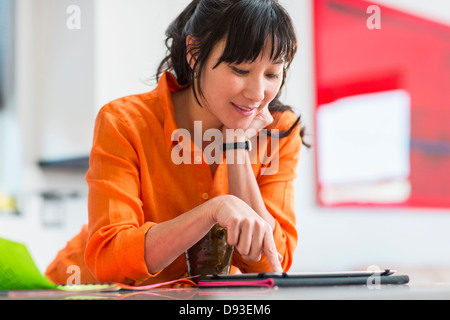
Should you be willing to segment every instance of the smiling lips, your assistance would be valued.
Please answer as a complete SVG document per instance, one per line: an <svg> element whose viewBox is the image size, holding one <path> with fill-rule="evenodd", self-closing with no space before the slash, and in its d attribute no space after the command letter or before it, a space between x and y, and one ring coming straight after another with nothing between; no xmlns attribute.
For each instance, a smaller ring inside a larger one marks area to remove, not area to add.
<svg viewBox="0 0 450 320"><path fill-rule="evenodd" d="M254 111L258 108L253 108L236 105L237 104L232 103L232 104L236 111L242 115L246 116L250 116L254 114Z"/></svg>

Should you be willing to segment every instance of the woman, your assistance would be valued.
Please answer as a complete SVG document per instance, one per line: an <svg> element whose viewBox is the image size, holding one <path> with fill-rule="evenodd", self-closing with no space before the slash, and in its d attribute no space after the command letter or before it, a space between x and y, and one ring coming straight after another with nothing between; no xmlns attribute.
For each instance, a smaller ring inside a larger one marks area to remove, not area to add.
<svg viewBox="0 0 450 320"><path fill-rule="evenodd" d="M158 88L148 93L122 98L103 107L97 118L87 180L89 187L89 225L61 251L47 271L48 278L63 284L67 280L66 268L72 264L80 266L82 282L120 282L138 285L162 282L187 277L187 270L184 252L196 243L217 223L228 229L228 244L235 247L231 272L289 271L297 241L295 223L293 182L295 178L303 134L298 119L290 109L279 102L278 98L297 47L292 21L276 0L195 0L180 14L167 30L168 54L158 69ZM205 138L211 130L222 133L220 144L226 145L221 155L217 148L209 154L225 161L208 161L207 150L215 142ZM181 150L184 159L194 159L180 163L173 157L180 152L180 146L192 145L193 149ZM187 137L199 136L198 128L203 141L193 143ZM275 171L263 174L274 162L278 162ZM266 128L271 129L268 137L259 132ZM250 140L257 153L249 150ZM184 140L179 138L180 130L185 133ZM265 159L257 155L266 150Z"/></svg>

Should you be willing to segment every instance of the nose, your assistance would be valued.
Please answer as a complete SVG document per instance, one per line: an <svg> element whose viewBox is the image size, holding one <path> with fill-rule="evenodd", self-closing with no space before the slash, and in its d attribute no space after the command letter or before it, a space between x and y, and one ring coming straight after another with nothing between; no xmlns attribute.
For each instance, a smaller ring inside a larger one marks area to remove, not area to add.
<svg viewBox="0 0 450 320"><path fill-rule="evenodd" d="M253 77L249 78L245 88L244 93L245 98L253 102L254 103L258 103L264 100L265 94L265 88L264 81L265 80L260 77Z"/></svg>

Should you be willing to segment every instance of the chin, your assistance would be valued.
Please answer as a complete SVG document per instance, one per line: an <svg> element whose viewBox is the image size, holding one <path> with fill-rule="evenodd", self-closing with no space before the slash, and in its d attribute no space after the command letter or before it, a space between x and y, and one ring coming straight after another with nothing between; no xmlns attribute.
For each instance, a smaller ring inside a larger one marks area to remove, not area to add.
<svg viewBox="0 0 450 320"><path fill-rule="evenodd" d="M225 125L228 129L237 130L245 130L250 126L250 122L247 122L243 123L235 123L228 125L225 124Z"/></svg>
<svg viewBox="0 0 450 320"><path fill-rule="evenodd" d="M251 119L246 118L248 119L226 119L223 123L227 128L231 129L236 130L240 129L245 130L249 127L253 120L253 118Z"/></svg>

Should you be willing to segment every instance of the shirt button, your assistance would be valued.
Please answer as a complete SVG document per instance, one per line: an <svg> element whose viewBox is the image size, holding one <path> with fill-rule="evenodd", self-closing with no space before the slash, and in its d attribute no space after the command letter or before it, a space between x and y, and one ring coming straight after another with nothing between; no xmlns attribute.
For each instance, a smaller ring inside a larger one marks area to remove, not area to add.
<svg viewBox="0 0 450 320"><path fill-rule="evenodd" d="M209 198L209 194L208 193L204 193L202 197L203 197L204 200L208 200Z"/></svg>

